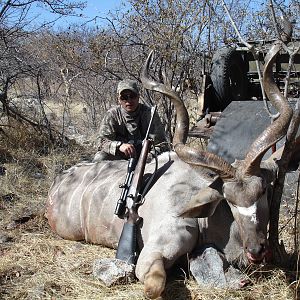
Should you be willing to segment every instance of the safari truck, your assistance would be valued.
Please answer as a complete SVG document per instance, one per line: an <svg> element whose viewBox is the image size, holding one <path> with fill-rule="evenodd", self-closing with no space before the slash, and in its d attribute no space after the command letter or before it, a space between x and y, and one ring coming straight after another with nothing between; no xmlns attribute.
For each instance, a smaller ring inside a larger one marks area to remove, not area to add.
<svg viewBox="0 0 300 300"><path fill-rule="evenodd" d="M246 47L239 43L236 47L224 47L217 50L212 57L211 64L210 73L203 76L202 89L202 93L199 103L199 109L200 121L189 131L189 136L194 137L209 139L208 150L222 156L232 164L233 157L242 159L251 142L256 138L261 129L271 123L271 117L267 111L261 87L260 75L257 68L255 59L252 52ZM293 53L293 63L289 64L290 56L288 52L283 50L277 55L275 65L273 69L273 75L278 87L283 94L286 93L291 105L295 105L296 99L300 97L300 39L286 44L290 53ZM264 59L267 53L274 41L254 41L249 43L256 51L259 62L261 75L263 71ZM288 89L285 91L286 80L289 80ZM270 112L275 112L270 104Z"/></svg>

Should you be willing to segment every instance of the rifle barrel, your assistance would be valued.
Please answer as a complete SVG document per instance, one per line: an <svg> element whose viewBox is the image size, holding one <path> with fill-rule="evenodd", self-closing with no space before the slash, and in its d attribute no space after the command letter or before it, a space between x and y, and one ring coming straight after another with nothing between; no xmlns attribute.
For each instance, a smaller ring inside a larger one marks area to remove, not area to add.
<svg viewBox="0 0 300 300"><path fill-rule="evenodd" d="M155 112L156 112L157 107L156 105L152 107L151 108L151 116L148 128L147 129L147 130L144 140L147 140L149 135L149 134L152 124Z"/></svg>

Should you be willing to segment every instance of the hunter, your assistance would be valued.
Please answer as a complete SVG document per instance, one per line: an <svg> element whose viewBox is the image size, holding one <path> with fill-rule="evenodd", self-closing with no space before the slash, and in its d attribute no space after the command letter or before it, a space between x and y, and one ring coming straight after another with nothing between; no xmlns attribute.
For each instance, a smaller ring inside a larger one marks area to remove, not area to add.
<svg viewBox="0 0 300 300"><path fill-rule="evenodd" d="M98 151L95 156L93 161L124 159L134 157L138 158L141 147L142 141L146 134L151 116L151 107L139 102L140 96L139 89L136 81L128 79L126 79L119 82L117 89L117 94L119 105L115 106L108 110L101 124L99 136L100 140ZM156 154L169 150L163 126L156 111L151 128L150 135L154 142Z"/></svg>

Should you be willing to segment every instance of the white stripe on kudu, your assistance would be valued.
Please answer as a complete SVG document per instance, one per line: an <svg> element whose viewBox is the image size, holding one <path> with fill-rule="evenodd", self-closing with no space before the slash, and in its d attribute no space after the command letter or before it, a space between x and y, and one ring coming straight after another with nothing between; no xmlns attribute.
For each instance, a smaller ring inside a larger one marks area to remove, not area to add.
<svg viewBox="0 0 300 300"><path fill-rule="evenodd" d="M251 217L251 221L255 224L257 224L257 202L254 203L254 204L249 207L243 207L237 206L237 208L240 214L242 215Z"/></svg>

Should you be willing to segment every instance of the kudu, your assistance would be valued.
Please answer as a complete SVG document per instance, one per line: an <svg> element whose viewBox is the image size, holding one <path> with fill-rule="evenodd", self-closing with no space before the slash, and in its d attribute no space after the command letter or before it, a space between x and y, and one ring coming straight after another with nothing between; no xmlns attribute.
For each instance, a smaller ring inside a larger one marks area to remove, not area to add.
<svg viewBox="0 0 300 300"><path fill-rule="evenodd" d="M272 78L272 65L280 46L276 45L267 54L264 73L264 86L269 99L280 113L280 117L261 133L251 146L244 160L236 162L232 165L214 154L191 148L185 145L188 131L188 114L182 101L172 89L163 84L150 80L148 74L151 57L150 54L143 68L141 79L145 88L159 92L170 98L176 108L177 122L174 138L174 151L164 153L158 157L159 167L156 176L156 181L144 197L144 203L139 208L139 214L142 219L139 238L140 252L136 267L136 275L144 284L145 295L153 299L159 297L165 288L166 272L180 256L189 253L199 245L213 244L224 253L228 261L238 260L244 262L258 263L263 260L267 251L267 228L269 213L268 201L277 169L276 163L272 158L262 162L262 158L268 149L286 134L293 112L285 98L281 95ZM50 189L47 205L47 217L52 228L63 238L75 240L84 240L110 247L116 247L122 228L122 221L113 214L120 191L118 187L126 175L127 161L103 161L103 162L79 164L57 176ZM152 162L146 166L145 174L153 172L155 164Z"/></svg>

